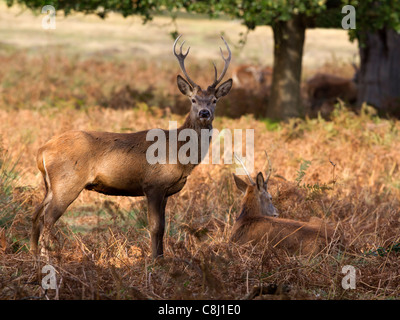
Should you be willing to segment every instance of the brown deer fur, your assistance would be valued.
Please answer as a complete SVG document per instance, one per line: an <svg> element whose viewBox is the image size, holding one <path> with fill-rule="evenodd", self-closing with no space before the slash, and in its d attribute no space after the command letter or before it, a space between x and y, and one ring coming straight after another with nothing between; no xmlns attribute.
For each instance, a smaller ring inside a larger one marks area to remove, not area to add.
<svg viewBox="0 0 400 320"><path fill-rule="evenodd" d="M265 67L255 65L245 64L244 65L240 65L235 68L232 73L232 78L234 82L236 87L248 89L252 89L266 86L267 87L271 85L273 71L272 67L267 66Z"/></svg>
<svg viewBox="0 0 400 320"><path fill-rule="evenodd" d="M245 195L242 201L241 213L235 222L232 230L231 241L241 244L252 242L253 244L264 241L274 247L286 249L289 253L296 254L309 254L318 252L330 244L336 232L321 219L317 218L313 218L308 222L303 222L287 219L277 218L263 214L263 210L260 198L260 192L257 185L247 184ZM238 181L235 176L235 182Z"/></svg>
<svg viewBox="0 0 400 320"><path fill-rule="evenodd" d="M314 111L322 107L325 103L333 105L336 101L338 97L339 98L344 101L351 104L356 102L357 98L357 85L355 79L350 79L328 74L323 74L319 73L307 81L307 94L311 109Z"/></svg>

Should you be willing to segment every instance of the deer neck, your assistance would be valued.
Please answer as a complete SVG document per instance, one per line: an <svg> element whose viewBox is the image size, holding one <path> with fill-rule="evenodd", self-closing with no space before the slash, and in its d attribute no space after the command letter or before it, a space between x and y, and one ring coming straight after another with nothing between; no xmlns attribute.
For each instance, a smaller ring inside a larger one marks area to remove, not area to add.
<svg viewBox="0 0 400 320"><path fill-rule="evenodd" d="M204 126L199 125L198 122L192 120L189 114L186 118L184 124L174 130L178 131L175 134L178 139L177 144L177 150L179 151L181 147L189 143L194 143L193 147L189 149L191 153L194 149L197 153L197 158L194 164L192 161L187 164L181 164L182 168L186 168L184 170L189 172L202 161L204 156L206 156L209 146L211 140L212 130L212 123ZM181 133L187 128L188 132L182 135L187 139L181 142ZM204 141L208 141L206 145L204 145ZM202 148L207 148L207 150L202 150ZM195 135L192 134L194 130Z"/></svg>
<svg viewBox="0 0 400 320"><path fill-rule="evenodd" d="M193 121L190 115L190 114L186 117L185 121L182 126L181 126L177 129L178 137L180 132L186 129L193 130L196 132L197 140L199 151L200 153L200 150L202 139L202 135L206 135L203 138L208 138L208 141L210 144L212 132L213 126L212 128L212 123L210 123L206 125L200 125L197 121ZM178 141L178 146L181 146L187 142L184 141Z"/></svg>
<svg viewBox="0 0 400 320"><path fill-rule="evenodd" d="M251 192L247 192L243 200L242 204L242 208L239 216L238 216L237 220L241 220L259 216L261 216L261 205L257 198L255 199L254 200L255 195Z"/></svg>
<svg viewBox="0 0 400 320"><path fill-rule="evenodd" d="M182 126L178 128L178 133L180 130L187 129L192 129L196 131L199 135L201 134L201 130L204 129L213 130L212 123L202 126L197 121L193 120L190 113L189 113L186 118L185 121Z"/></svg>

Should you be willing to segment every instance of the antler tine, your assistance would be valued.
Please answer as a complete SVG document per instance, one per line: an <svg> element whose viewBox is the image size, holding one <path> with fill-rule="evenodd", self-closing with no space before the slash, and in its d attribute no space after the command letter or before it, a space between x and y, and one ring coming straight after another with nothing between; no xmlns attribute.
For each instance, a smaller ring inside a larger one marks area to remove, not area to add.
<svg viewBox="0 0 400 320"><path fill-rule="evenodd" d="M198 87L198 86L188 75L185 68L184 61L188 54L189 54L190 48L190 46L188 49L186 53L184 55L182 52L183 46L185 42L186 41L183 41L180 47L180 51L178 55L176 52L176 45L178 41L182 35L179 35L175 41L173 47L173 52L177 59L179 63L181 69L188 82L193 86L191 87Z"/></svg>
<svg viewBox="0 0 400 320"><path fill-rule="evenodd" d="M248 178L253 185L255 185L255 183L251 177L247 169L240 158L235 154L237 153L234 153L235 158L239 161L242 166L248 177Z"/></svg>
<svg viewBox="0 0 400 320"><path fill-rule="evenodd" d="M214 82L218 81L217 80L217 68L215 63L213 61L214 71L214 75L215 79Z"/></svg>
<svg viewBox="0 0 400 320"><path fill-rule="evenodd" d="M221 81L225 75L230 63L231 59L232 56L231 51L227 43L223 37L222 35L221 38L224 42L226 46L228 52L228 56L225 60L225 58L222 50L220 46L220 49L221 55L224 62L225 63L224 68L217 80L217 70L215 65L214 63L215 75L215 79L213 83L210 87L216 87Z"/></svg>
<svg viewBox="0 0 400 320"><path fill-rule="evenodd" d="M267 178L265 180L265 184L267 184L271 175L272 171L271 163L268 155L266 151L264 150L265 153L268 161L268 171Z"/></svg>

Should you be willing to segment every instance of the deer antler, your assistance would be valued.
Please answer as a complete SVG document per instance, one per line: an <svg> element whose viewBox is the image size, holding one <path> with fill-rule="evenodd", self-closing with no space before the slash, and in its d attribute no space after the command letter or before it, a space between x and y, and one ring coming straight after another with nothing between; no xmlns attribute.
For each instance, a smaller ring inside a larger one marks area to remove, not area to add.
<svg viewBox="0 0 400 320"><path fill-rule="evenodd" d="M250 182L254 185L255 185L255 183L251 177L247 169L242 161L236 154L235 152L234 155L234 156L239 162L242 166L247 175Z"/></svg>
<svg viewBox="0 0 400 320"><path fill-rule="evenodd" d="M270 160L268 155L266 151L264 150L265 153L268 161L268 171L267 178L265 180L265 184L268 184L268 182L272 172L272 168Z"/></svg>
<svg viewBox="0 0 400 320"><path fill-rule="evenodd" d="M176 45L178 41L182 35L179 35L175 41L173 47L173 52L176 57L177 58L181 69L185 76L187 80L192 86L193 88L195 87L199 87L188 75L185 68L184 61L189 52L190 48L190 46L187 50L186 54L183 54L182 52L182 48L185 42L186 41L183 41L180 47L180 52L178 55L176 52Z"/></svg>
<svg viewBox="0 0 400 320"><path fill-rule="evenodd" d="M224 42L228 51L228 58L227 56L226 60L220 47L221 56L225 63L224 68L217 80L217 70L216 66L214 62L213 63L215 74L215 79L213 83L210 87L213 88L215 88L221 81L225 75L230 63L231 59L231 52L229 47L227 43L223 37L221 35L221 38Z"/></svg>

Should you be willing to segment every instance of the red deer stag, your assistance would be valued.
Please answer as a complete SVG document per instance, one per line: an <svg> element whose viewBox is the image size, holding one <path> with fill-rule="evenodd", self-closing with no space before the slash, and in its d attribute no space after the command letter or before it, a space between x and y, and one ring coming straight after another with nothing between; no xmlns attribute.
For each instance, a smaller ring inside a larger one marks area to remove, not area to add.
<svg viewBox="0 0 400 320"><path fill-rule="evenodd" d="M335 232L320 219L310 219L310 222L301 222L293 220L279 218L275 218L277 212L271 201L271 197L268 192L268 182L270 175L264 180L263 174L259 171L255 183L248 174L250 185L234 174L233 175L235 183L239 190L245 194L242 204L240 215L235 222L232 230L231 241L240 244L244 244L249 242L256 243L263 241L267 242L274 247L284 248L289 252L293 254L310 254L320 251L332 241Z"/></svg>
<svg viewBox="0 0 400 320"><path fill-rule="evenodd" d="M151 238L152 258L163 256L163 239L165 224L165 209L168 197L179 192L184 186L189 175L197 164L169 163L164 164L158 163L150 164L146 157L146 151L153 142L146 139L149 130L133 133L122 133L79 131L69 131L53 138L38 150L37 159L37 165L43 176L46 192L43 200L34 213L31 240L31 250L37 254L39 238L43 239L44 249L50 244L51 230L55 223L84 189L90 190L109 195L134 196L146 196L148 204L148 219ZM180 37L175 40L173 47L174 54L186 79L178 75L177 84L180 91L191 100L191 109L183 125L173 131L162 130L166 137L166 160L171 152L178 152L170 149L169 139L172 134L175 138L183 129L193 129L197 133L198 143L200 147L201 136L207 129L211 130L217 101L222 97L228 94L232 86L232 79L227 80L217 87L226 74L231 58L231 51L226 41L221 37L225 44L228 51L228 57L225 58L221 49L221 54L225 64L222 72L217 78L217 69L214 63L215 75L215 80L205 91L187 75L184 62L190 50L190 46L184 55L182 51L183 43L180 47L180 54L176 53L176 45ZM177 150L186 142L178 141Z"/></svg>

